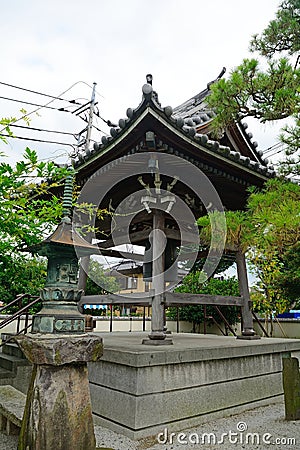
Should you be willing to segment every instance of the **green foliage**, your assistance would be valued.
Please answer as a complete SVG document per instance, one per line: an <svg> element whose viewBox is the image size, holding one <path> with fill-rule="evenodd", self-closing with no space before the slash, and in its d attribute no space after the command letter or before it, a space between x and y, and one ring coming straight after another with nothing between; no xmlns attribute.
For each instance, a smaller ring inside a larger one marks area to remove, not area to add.
<svg viewBox="0 0 300 450"><path fill-rule="evenodd" d="M300 4L299 0L285 0L280 5L280 7L276 14L276 19L271 21L267 27L262 33L260 37L258 34L254 35L250 44L250 49L253 51L257 51L262 55L269 58L273 57L278 52L287 52L292 55L300 51Z"/></svg>
<svg viewBox="0 0 300 450"><path fill-rule="evenodd" d="M284 311L297 297L292 292L292 284L289 280L299 281L299 273L297 269L297 263L299 256L300 226L300 186L286 180L275 179L267 182L261 190L251 189L246 211L230 211L226 212L227 235L226 244L247 253L247 257L251 265L252 270L258 279L258 290L263 293L262 303L259 307L257 302L256 307L267 315ZM209 216L198 219L198 223L201 227L200 238L205 242L209 242L211 230Z"/></svg>
<svg viewBox="0 0 300 450"><path fill-rule="evenodd" d="M276 15L276 19L271 21L266 29L262 32L261 36L255 35L251 42L251 50L259 52L265 59L266 70L261 70L257 59L244 59L243 63L233 70L227 80L221 79L210 86L211 93L207 100L208 104L216 113L216 117L213 121L214 132L218 134L235 122L247 117L253 117L263 122L285 119L293 120L293 125L284 125L280 139L286 147L285 159L280 163L281 174L300 175L299 143L300 139L299 104L300 84L299 56L300 42L300 7L299 0L285 0L280 5ZM281 57L284 51L286 57L277 60L273 57L278 53ZM292 57L296 57L296 61L291 61Z"/></svg>
<svg viewBox="0 0 300 450"><path fill-rule="evenodd" d="M226 242L227 247L232 249L239 248L243 250L247 248L253 232L253 224L245 211L225 211L226 227L226 233L225 238L223 237L224 245ZM220 214L217 212L212 212L207 215L202 217L197 220L197 224L201 227L200 230L200 240L208 245L211 240L211 232L212 228L211 223L212 216ZM220 233L223 233L224 231L220 229ZM220 237L219 241L222 241L222 237Z"/></svg>
<svg viewBox="0 0 300 450"><path fill-rule="evenodd" d="M58 167L52 162L38 162L37 153L26 147L22 160L18 162L13 166L4 161L0 162L0 215L2 219L0 225L0 253L4 254L12 253L18 249L31 245L40 241L43 236L50 231L61 215L61 203L59 199L53 195L47 199L41 197L48 193L51 188L59 185L68 174L67 169ZM41 181L37 183L40 178L46 179L51 181Z"/></svg>
<svg viewBox="0 0 300 450"><path fill-rule="evenodd" d="M253 189L248 199L248 216L253 225L253 230L255 231L252 235L254 240L255 246L266 253L271 254L276 251L281 258L288 249L297 244L300 238L300 222L299 218L300 210L300 186L286 180L274 179L267 182L261 190Z"/></svg>
<svg viewBox="0 0 300 450"><path fill-rule="evenodd" d="M236 296L240 295L239 292L238 282L234 277L223 280L216 278L212 278L203 283L203 280L201 272L190 272L183 280L181 285L176 290L176 292L180 292L198 294L222 295L227 296ZM179 308L179 319L193 323L193 329L195 330L196 326L204 322L204 305L189 305ZM219 308L227 320L230 325L232 325L238 322L240 314L239 308L232 306L221 306ZM206 309L206 315L215 319L217 323L223 323L222 319L213 306L207 304ZM168 317L175 319L177 315L176 308L171 307L167 313ZM212 319L208 319L208 323L212 323Z"/></svg>
<svg viewBox="0 0 300 450"><path fill-rule="evenodd" d="M211 87L211 93L207 100L209 105L213 108L217 115L213 123L217 130L222 129L229 125L236 120L240 120L246 117L253 117L263 122L283 119L295 115L299 112L299 98L300 70L293 67L287 59L283 58L278 61L270 61L266 71L260 70L258 61L254 59L244 59L243 63L232 71L228 80L222 79L215 83Z"/></svg>
<svg viewBox="0 0 300 450"><path fill-rule="evenodd" d="M294 126L287 126L289 125L283 127L283 133L280 134L280 140L286 147L284 160L281 161L280 166L280 173L285 176L289 175L298 177L300 173L300 161L299 157L300 139L300 120L296 117Z"/></svg>
<svg viewBox="0 0 300 450"><path fill-rule="evenodd" d="M219 274L225 271L233 265L235 261L234 260L231 255L224 254L218 264L215 270L214 269L214 274ZM207 262L205 258L199 258L194 264L192 268L190 269L190 263L189 265L187 261L183 266L184 268L188 269L193 272L201 272L205 262Z"/></svg>
<svg viewBox="0 0 300 450"><path fill-rule="evenodd" d="M44 285L46 277L46 264L45 262L35 258L27 258L23 256L15 255L11 256L0 254L0 300L7 304L16 298L20 293L27 293L35 296L39 296L40 290ZM40 310L41 305L39 304L33 306L30 312L31 314ZM15 312L18 308L13 306L10 310L6 309L4 314ZM28 302L23 300L23 307Z"/></svg>
<svg viewBox="0 0 300 450"><path fill-rule="evenodd" d="M289 307L290 303L288 299L284 296L282 291L279 286L278 281L282 274L282 262L276 253L274 253L267 258L262 253L254 252L250 254L250 261L255 273L258 278L257 288L263 295L261 299L261 303L258 303L258 298L254 304L255 310L265 317L272 317L273 314L283 313Z"/></svg>
<svg viewBox="0 0 300 450"><path fill-rule="evenodd" d="M57 223L61 215L61 201L53 195L49 195L50 189L63 183L64 179L68 174L67 169L59 167L52 162L39 162L36 151L26 148L22 159L14 165L9 164L5 159L5 154L1 152L0 169L0 299L6 304L13 300L18 294L27 293L34 295L39 295L39 291L45 280L45 264L36 259L20 255L19 250L36 243L45 237L52 229L53 225ZM0 120L1 125L5 127L7 134L12 135L8 127L16 119L10 118Z"/></svg>
<svg viewBox="0 0 300 450"><path fill-rule="evenodd" d="M277 280L279 288L285 297L289 299L292 303L292 307L295 309L300 309L300 244L298 243L293 246L285 252L281 269L281 273Z"/></svg>
<svg viewBox="0 0 300 450"><path fill-rule="evenodd" d="M253 271L258 278L258 289L264 293L264 301L259 311L264 310L265 314L271 316L272 312L281 313L289 307L294 300L289 289L284 289L283 280L289 279L294 271L290 269L286 259L290 253L296 256L300 235L300 187L296 184L283 180L275 179L269 181L261 191L253 190L248 200L248 215L254 226L255 231L249 244L248 256Z"/></svg>
<svg viewBox="0 0 300 450"><path fill-rule="evenodd" d="M16 120L16 118L12 117L10 118L0 118L0 125L4 128L0 131L5 130L8 136L12 136L13 134L11 131L9 126L10 124L15 122ZM6 145L7 143L7 141L5 136L0 133L0 141L3 141ZM2 157L3 155L4 154L0 154Z"/></svg>
<svg viewBox="0 0 300 450"><path fill-rule="evenodd" d="M102 265L95 260L91 259L90 261L88 275L90 276L87 280L86 292L85 290L86 295L99 295L116 292L120 289L119 285L115 277L108 275L105 271Z"/></svg>
<svg viewBox="0 0 300 450"><path fill-rule="evenodd" d="M45 281L45 266L39 260L20 255L19 251L39 242L49 234L60 220L62 213L62 201L52 193L53 189L63 185L66 177L70 175L70 169L63 167L59 167L52 161L39 161L37 152L27 147L24 152L23 157L14 166L5 161L5 154L1 153L0 168L0 291L0 300L7 304L19 294L26 293L39 295L39 291ZM5 129L7 134L12 135L9 125L17 120L14 118L0 119L0 123ZM85 204L81 209L82 214L89 214L93 206ZM105 278L104 285L108 289L114 286L111 279ZM99 209L97 218L102 218L105 211ZM26 111L22 109L23 119L27 123Z"/></svg>

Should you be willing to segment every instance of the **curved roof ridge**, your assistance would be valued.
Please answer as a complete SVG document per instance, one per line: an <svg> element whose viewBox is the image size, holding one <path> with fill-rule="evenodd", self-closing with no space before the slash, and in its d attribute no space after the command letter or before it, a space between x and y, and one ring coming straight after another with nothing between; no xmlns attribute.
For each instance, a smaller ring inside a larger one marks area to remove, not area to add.
<svg viewBox="0 0 300 450"><path fill-rule="evenodd" d="M202 102L209 94L210 90L210 86L222 78L226 71L226 67L223 67L217 78L207 83L207 87L203 90L181 104L174 108L174 114L184 117L192 111L193 113L200 110L204 110L206 108L206 104ZM210 111L209 109L206 111Z"/></svg>
<svg viewBox="0 0 300 450"><path fill-rule="evenodd" d="M251 166L256 171L260 170L264 172L270 170L269 177L274 167L267 167L269 161L264 161L260 156L258 161L253 161L246 155L241 155L238 149L232 150L226 145L221 144L218 140L213 140L205 133L206 129L201 130L202 125L205 127L212 119L214 115L212 111L201 111L200 113L184 118L180 115L176 114L176 107L174 111L171 106L162 107L158 99L157 93L153 90L152 83L152 74L147 75L147 83L143 85L142 90L143 95L141 103L135 108L128 108L126 112L127 118L121 118L118 123L119 126L110 128L110 136L102 136L101 143L94 143L93 149L87 151L83 154L79 154L77 158L73 161L73 165L78 168L89 160L94 159L120 138L128 133L131 127L138 119L143 117L147 108L150 108L159 117L164 120L185 135L192 139L196 144L200 144L208 149L213 151L217 154L224 156L229 160L237 161L242 166ZM238 129L251 146L252 133L245 133L246 125ZM200 101L201 96L205 96L209 90L209 86L196 97ZM255 147L254 152L258 153Z"/></svg>

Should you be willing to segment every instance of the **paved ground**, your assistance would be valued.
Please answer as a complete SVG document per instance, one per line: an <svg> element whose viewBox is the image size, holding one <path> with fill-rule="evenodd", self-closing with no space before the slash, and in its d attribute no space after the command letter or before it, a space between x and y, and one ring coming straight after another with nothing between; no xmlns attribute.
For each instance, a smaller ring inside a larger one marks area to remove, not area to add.
<svg viewBox="0 0 300 450"><path fill-rule="evenodd" d="M133 441L121 435L96 425L95 430L98 448L103 448L117 450L198 450L202 449L231 450L238 450L243 449L248 450L266 450L270 449L281 450L300 450L300 421L286 422L284 416L284 406L281 402L269 406L258 408L236 415L212 421L195 428L183 431L184 435L178 433L174 436L166 436L163 426L159 444L156 436L138 441ZM6 436L0 433L0 450L17 450L17 436ZM199 439L199 444L194 443Z"/></svg>
<svg viewBox="0 0 300 450"><path fill-rule="evenodd" d="M225 418L211 421L189 430L183 430L184 435L178 433L174 436L166 435L162 426L159 444L157 436L137 441L133 441L121 435L96 425L95 430L98 448L121 450L199 450L204 449L227 450L238 450L242 449L257 450L271 449L280 450L300 450L300 421L290 422L285 421L284 408L283 403L279 403L251 410ZM278 339L254 341L241 341L228 337L224 338L217 336L202 336L200 350L203 358L208 357L212 349L216 352L220 352L220 358L226 352L238 352L242 349L251 351L251 346L259 347L262 352L265 345L283 346L287 343L299 351L299 340L288 340ZM158 358L162 355L160 349L155 353L151 347L141 345L142 333L134 333L129 342L129 333L119 333L107 334L101 333L105 338L106 347L122 349L124 353L128 353L128 346L134 342L129 357L133 358L135 354L142 351L145 359L152 353ZM180 336L173 335L175 345L163 349L168 352L170 358L174 352L184 350L187 355L186 349L194 350L199 344L199 336L184 335L184 342L180 341ZM17 450L18 437L14 436L7 436L0 433L0 450Z"/></svg>

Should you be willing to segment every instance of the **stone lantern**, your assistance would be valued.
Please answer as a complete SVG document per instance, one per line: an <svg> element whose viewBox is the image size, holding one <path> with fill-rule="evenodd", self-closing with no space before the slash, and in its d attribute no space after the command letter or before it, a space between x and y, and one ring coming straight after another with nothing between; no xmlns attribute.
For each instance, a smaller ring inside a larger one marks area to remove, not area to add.
<svg viewBox="0 0 300 450"><path fill-rule="evenodd" d="M97 252L97 248L92 245L83 239L73 227L70 217L72 204L72 198L73 180L72 175L67 177L65 184L63 202L63 217L60 223L54 232L46 239L40 243L27 249L34 253L47 257L48 261L47 270L47 279L44 287L41 291L41 297L43 302L43 306L41 311L33 317L32 333L84 333L85 329L85 319L83 315L78 312L77 305L83 293L78 287L78 257L83 257Z"/></svg>
<svg viewBox="0 0 300 450"><path fill-rule="evenodd" d="M88 377L87 363L96 361L102 356L103 350L102 340L100 336L85 333L85 317L77 310L77 304L83 292L78 289L78 258L97 252L94 246L87 242L73 229L70 217L72 202L72 174L66 178L63 201L63 218L53 234L39 244L26 249L48 258L47 279L41 294L43 305L42 310L33 317L32 330L30 334L17 336L15 339L27 358L33 365L33 369L19 439L18 450L95 450L96 442L94 431Z"/></svg>

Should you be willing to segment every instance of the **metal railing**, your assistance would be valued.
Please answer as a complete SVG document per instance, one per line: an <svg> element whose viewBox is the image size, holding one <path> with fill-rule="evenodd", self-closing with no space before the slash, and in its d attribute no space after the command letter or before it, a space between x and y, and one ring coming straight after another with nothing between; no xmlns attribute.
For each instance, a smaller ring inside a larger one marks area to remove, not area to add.
<svg viewBox="0 0 300 450"><path fill-rule="evenodd" d="M12 322L17 321L16 332L12 337L6 340L0 344L0 347L12 339L13 337L22 333L26 334L29 329L31 328L31 324L29 324L29 312L30 308L40 302L41 302L41 298L38 296L33 296L29 294L19 294L13 301L6 305L0 308L0 318L1 320L1 315L5 310L9 310L12 307L16 306L18 309L17 311L1 321L0 324L0 330ZM22 316L25 316L24 321L25 321L24 326L21 330L21 322ZM30 301L24 306L22 306L24 298Z"/></svg>

